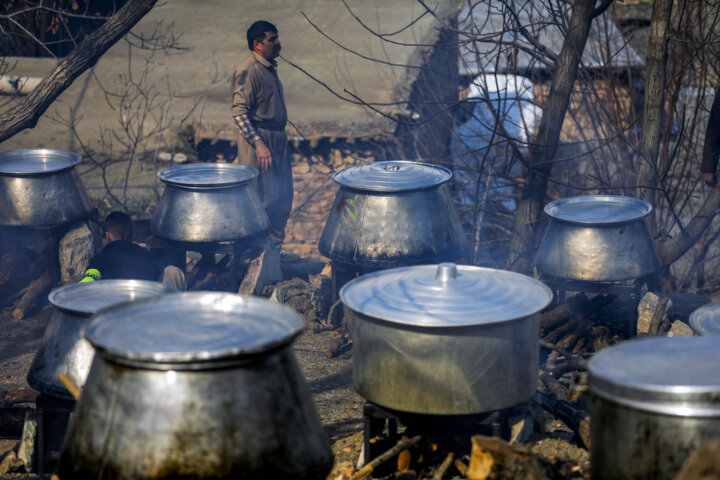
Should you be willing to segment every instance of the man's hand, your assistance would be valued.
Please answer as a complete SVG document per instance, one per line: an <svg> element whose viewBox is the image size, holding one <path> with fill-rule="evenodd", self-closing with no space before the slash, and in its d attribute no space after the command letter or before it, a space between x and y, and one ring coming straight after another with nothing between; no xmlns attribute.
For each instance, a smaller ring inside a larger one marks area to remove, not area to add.
<svg viewBox="0 0 720 480"><path fill-rule="evenodd" d="M712 173L702 173L702 178L708 186L712 187L716 187L717 185L717 178L716 174Z"/></svg>
<svg viewBox="0 0 720 480"><path fill-rule="evenodd" d="M272 157L271 153L269 149L262 140L259 140L254 144L259 168L263 171L267 171L271 167L272 163Z"/></svg>

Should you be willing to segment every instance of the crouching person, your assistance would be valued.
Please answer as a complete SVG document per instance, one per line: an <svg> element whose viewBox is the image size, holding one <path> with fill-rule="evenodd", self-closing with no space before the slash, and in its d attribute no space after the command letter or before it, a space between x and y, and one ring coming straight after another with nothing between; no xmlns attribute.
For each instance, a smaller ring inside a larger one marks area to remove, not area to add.
<svg viewBox="0 0 720 480"><path fill-rule="evenodd" d="M112 212L107 216L103 225L103 231L108 243L99 254L92 258L89 264L84 277L80 282L84 282L105 279L133 279L158 281L182 291L186 290L186 280L184 272L174 265L160 265L152 252L133 242L133 223L131 218L123 212Z"/></svg>

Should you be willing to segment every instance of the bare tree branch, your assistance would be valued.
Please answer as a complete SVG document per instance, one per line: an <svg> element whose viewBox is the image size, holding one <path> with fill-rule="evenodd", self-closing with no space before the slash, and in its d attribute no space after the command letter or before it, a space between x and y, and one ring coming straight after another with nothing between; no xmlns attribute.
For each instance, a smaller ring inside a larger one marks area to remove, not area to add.
<svg viewBox="0 0 720 480"><path fill-rule="evenodd" d="M128 0L126 4L102 26L96 31L89 35L48 74L33 91L14 106L0 115L0 143L25 129L34 127L41 116L58 96L69 87L76 78L96 63L99 58L114 44L121 38L156 4L157 0Z"/></svg>

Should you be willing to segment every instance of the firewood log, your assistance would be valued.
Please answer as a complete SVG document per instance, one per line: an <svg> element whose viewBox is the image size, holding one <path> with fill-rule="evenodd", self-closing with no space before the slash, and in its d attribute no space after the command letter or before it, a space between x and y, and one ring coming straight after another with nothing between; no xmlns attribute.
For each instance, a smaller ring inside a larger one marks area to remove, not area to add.
<svg viewBox="0 0 720 480"><path fill-rule="evenodd" d="M396 455L418 443L421 439L420 435L409 438L404 438L398 442L395 446L390 449L369 462L354 474L353 475L353 480L361 480L369 477L375 468Z"/></svg>
<svg viewBox="0 0 720 480"><path fill-rule="evenodd" d="M591 444L590 433L590 418L587 413L575 408L566 401L543 391L538 391L535 396L536 400L541 404L543 408L557 418L564 422L575 434L585 447L589 449Z"/></svg>
<svg viewBox="0 0 720 480"><path fill-rule="evenodd" d="M17 303L13 312L13 317L17 320L21 320L24 318L25 314L37 299L50 288L52 280L52 274L50 268L47 268L36 280L31 283L18 303Z"/></svg>
<svg viewBox="0 0 720 480"><path fill-rule="evenodd" d="M575 317L575 328L556 342L557 346L564 349L569 350L573 349L578 340L588 334L587 327L588 322L584 315L580 314Z"/></svg>
<svg viewBox="0 0 720 480"><path fill-rule="evenodd" d="M557 397L564 400L568 400L570 398L570 394L567 388L562 385L558 380L549 373L545 372L540 372L540 380L547 390Z"/></svg>
<svg viewBox="0 0 720 480"><path fill-rule="evenodd" d="M555 343L559 340L575 330L580 328L581 323L577 316L571 320L560 326L554 330L544 337L544 340L549 341L547 342Z"/></svg>
<svg viewBox="0 0 720 480"><path fill-rule="evenodd" d="M556 328L564 323L576 313L578 313L583 310L589 301L586 295L581 293L572 297L565 303L559 305L541 315L540 326L541 332L545 334Z"/></svg>

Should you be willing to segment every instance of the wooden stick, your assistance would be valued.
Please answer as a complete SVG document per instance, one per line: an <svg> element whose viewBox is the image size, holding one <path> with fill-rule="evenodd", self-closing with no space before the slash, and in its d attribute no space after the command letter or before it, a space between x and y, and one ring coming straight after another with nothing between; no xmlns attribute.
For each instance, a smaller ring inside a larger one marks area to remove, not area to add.
<svg viewBox="0 0 720 480"><path fill-rule="evenodd" d="M453 462L454 458L454 452L450 452L443 461L434 473L432 478L435 480L441 480L443 476L447 470Z"/></svg>
<svg viewBox="0 0 720 480"><path fill-rule="evenodd" d="M52 276L50 268L47 268L41 275L41 276L31 283L18 303L17 303L13 312L13 317L17 320L23 320L25 313L38 297L51 286Z"/></svg>
<svg viewBox="0 0 720 480"><path fill-rule="evenodd" d="M540 346L552 350L556 351L560 354L566 357L566 361L572 365L575 369L580 370L587 370L587 361L578 355L575 355L568 351L552 343L548 342L544 340L539 341Z"/></svg>
<svg viewBox="0 0 720 480"><path fill-rule="evenodd" d="M400 441L393 447L374 459L368 463L355 473L353 474L352 479L355 480L361 480L369 477L373 470L386 461L392 458L404 450L416 444L422 439L420 435L410 438L405 438Z"/></svg>
<svg viewBox="0 0 720 480"><path fill-rule="evenodd" d="M59 379L72 396L77 400L79 399L81 393L81 389L67 375L63 373L64 374L60 374Z"/></svg>
<svg viewBox="0 0 720 480"><path fill-rule="evenodd" d="M566 424L577 436L581 441L585 447L589 449L591 444L590 431L590 419L587 414L573 407L567 402L562 399L543 391L538 390L536 397L543 408Z"/></svg>

